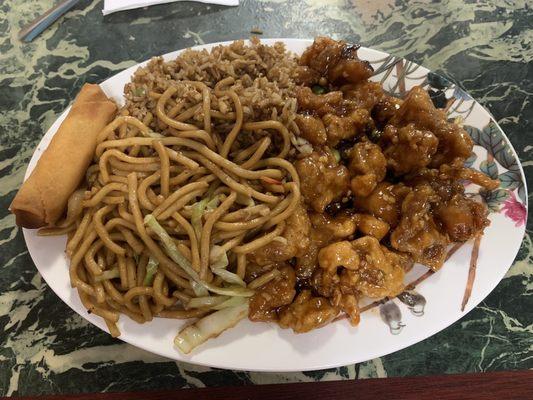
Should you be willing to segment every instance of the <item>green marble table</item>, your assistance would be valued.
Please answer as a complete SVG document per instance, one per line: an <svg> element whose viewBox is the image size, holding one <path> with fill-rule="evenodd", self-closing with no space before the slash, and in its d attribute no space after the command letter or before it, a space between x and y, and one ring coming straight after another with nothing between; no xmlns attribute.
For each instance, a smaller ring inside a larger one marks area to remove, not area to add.
<svg viewBox="0 0 533 400"><path fill-rule="evenodd" d="M0 395L26 395L99 391L117 391L361 378L452 373L533 368L533 248L529 228L518 257L504 279L489 297L463 319L433 337L402 351L360 364L322 371L284 374L221 371L167 360L113 339L75 314L46 286L32 263L22 236L7 208L21 182L33 149L54 120L71 101L84 82L99 82L123 69L152 56L201 43L249 37L252 29L261 29L264 37L311 37L325 35L360 43L404 57L446 74L462 84L471 94L492 112L513 143L530 178L533 164L533 47L533 12L527 0L432 1L382 0L241 0L241 6L232 8L185 2L120 13L102 17L102 1L82 1L58 22L31 43L21 43L17 38L17 30L53 4L53 0L2 0L0 4Z"/></svg>

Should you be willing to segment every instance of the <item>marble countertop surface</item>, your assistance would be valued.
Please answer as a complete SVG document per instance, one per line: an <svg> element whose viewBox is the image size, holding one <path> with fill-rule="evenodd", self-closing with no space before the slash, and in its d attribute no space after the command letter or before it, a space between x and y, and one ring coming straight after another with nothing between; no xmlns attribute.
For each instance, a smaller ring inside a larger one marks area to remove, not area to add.
<svg viewBox="0 0 533 400"><path fill-rule="evenodd" d="M57 23L29 44L16 39L20 28L54 4L55 0L3 0L0 4L0 395L26 395L177 388L456 373L533 368L533 246L531 240L531 219L518 257L506 276L489 297L464 318L438 334L405 350L363 363L330 370L300 373L267 373L222 371L167 360L113 339L78 316L49 289L38 273L27 251L21 232L7 209L19 186L34 148L54 120L68 106L84 82L99 82L123 69L155 55L198 44L249 37L252 30L260 29L265 37L311 37L325 35L359 43L410 59L458 81L493 114L514 145L529 178L533 175L533 11L528 0L431 1L378 0L241 0L240 6L231 8L187 2L171 4L102 16L102 1L83 0Z"/></svg>

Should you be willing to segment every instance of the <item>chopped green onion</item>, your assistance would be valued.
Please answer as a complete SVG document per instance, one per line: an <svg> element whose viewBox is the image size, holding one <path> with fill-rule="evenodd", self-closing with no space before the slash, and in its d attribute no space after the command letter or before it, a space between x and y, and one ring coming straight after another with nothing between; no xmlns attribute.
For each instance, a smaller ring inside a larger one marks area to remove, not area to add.
<svg viewBox="0 0 533 400"><path fill-rule="evenodd" d="M141 87L138 87L133 90L133 95L137 97L140 97L145 96L146 92L145 88Z"/></svg>
<svg viewBox="0 0 533 400"><path fill-rule="evenodd" d="M152 285L153 280L158 268L159 263L156 258L150 257L147 264L146 269L146 273L145 277L143 281L143 286L148 286Z"/></svg>
<svg viewBox="0 0 533 400"><path fill-rule="evenodd" d="M200 308L213 307L223 303L227 301L230 298L226 296L207 296L205 297L201 297L191 298L189 302L186 305L186 309L195 308ZM241 299L243 298L238 298Z"/></svg>
<svg viewBox="0 0 533 400"><path fill-rule="evenodd" d="M195 348L205 342L209 339L217 336L226 330L234 326L248 315L248 303L247 301L242 304L237 306L222 309L202 318L193 324L186 327L178 333L174 340L174 344L185 354L189 353Z"/></svg>
<svg viewBox="0 0 533 400"><path fill-rule="evenodd" d="M162 226L158 222L152 214L148 214L144 219L144 223L161 239L164 248L169 257L181 267L189 276L193 280L204 287L211 292L221 295L249 297L253 295L253 291L240 287L232 287L220 288L201 280L197 272L193 268L188 259L178 250L176 245L170 236Z"/></svg>
<svg viewBox="0 0 533 400"><path fill-rule="evenodd" d="M216 268L211 271L216 275L221 277L224 281L232 284L236 284L243 287L246 287L246 283L237 275L236 274L221 268Z"/></svg>
<svg viewBox="0 0 533 400"><path fill-rule="evenodd" d="M119 271L117 267L111 268L113 269L103 271L101 275L98 275L94 277L94 281L96 282L100 282L120 277L120 275Z"/></svg>
<svg viewBox="0 0 533 400"><path fill-rule="evenodd" d="M312 90L313 93L319 95L320 95L324 94L328 92L328 90L326 87L319 85L313 85Z"/></svg>
<svg viewBox="0 0 533 400"><path fill-rule="evenodd" d="M382 133L381 131L377 129L373 129L370 133L368 137L373 143L377 143L380 140Z"/></svg>
<svg viewBox="0 0 533 400"><path fill-rule="evenodd" d="M333 149L332 152L334 156L337 163L339 163L341 160L341 156L339 151L335 149Z"/></svg>

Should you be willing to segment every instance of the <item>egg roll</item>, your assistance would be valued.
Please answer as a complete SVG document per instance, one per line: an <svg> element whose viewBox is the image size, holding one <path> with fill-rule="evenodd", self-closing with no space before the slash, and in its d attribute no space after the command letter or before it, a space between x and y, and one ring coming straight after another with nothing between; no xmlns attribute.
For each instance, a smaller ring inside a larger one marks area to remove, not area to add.
<svg viewBox="0 0 533 400"><path fill-rule="evenodd" d="M67 116L52 139L48 147L43 153L29 177L22 185L10 206L10 210L16 217L16 222L18 226L35 229L45 226L54 226L63 215L70 195L78 188L94 155L97 135L115 116L117 109L116 104L108 98L97 84L85 84L76 98Z"/></svg>

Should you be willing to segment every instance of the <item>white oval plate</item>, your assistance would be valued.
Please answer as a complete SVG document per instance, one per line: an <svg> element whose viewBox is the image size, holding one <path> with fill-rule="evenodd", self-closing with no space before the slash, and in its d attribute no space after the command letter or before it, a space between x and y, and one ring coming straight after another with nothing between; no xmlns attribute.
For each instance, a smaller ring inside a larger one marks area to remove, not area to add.
<svg viewBox="0 0 533 400"><path fill-rule="evenodd" d="M323 369L365 361L400 350L435 334L458 320L483 300L501 280L515 258L524 234L527 205L525 179L515 151L490 114L458 87L450 82L415 64L379 51L363 48L359 50L360 58L369 60L377 71L374 80L382 81L386 89L400 96L415 85L428 85L441 96L445 94L451 117L462 116L467 129L476 142L475 155L468 161L473 166L500 178L503 186L495 191L476 196L485 200L491 210L491 225L486 229L480 246L476 277L470 299L465 309L460 311L468 275L472 243L465 244L447 262L442 269L417 286L416 290L427 299L424 316L416 316L398 299L392 300L401 310L404 327L400 334L393 335L381 318L378 307L362 314L360 326L353 328L345 319L309 333L297 335L272 323L252 323L247 320L205 344L189 355L182 355L173 345L173 339L184 322L158 318L147 324L138 324L123 315L120 320L121 340L146 350L172 359L226 369L269 371L297 371ZM24 236L31 256L42 276L55 293L76 312L102 330L108 331L102 319L87 313L69 282L68 263L64 253L66 237L39 237L34 230L24 230ZM139 65L121 71L100 85L108 95L123 104L123 88ZM66 115L68 108L54 123L40 142L29 164L27 177ZM263 39L266 45L282 40L290 51L300 54L313 41L298 39ZM416 265L406 278L409 282L426 272L426 268ZM163 56L168 60L178 56L180 50ZM198 49L209 49L219 43L194 47ZM470 185L467 190L479 191Z"/></svg>

